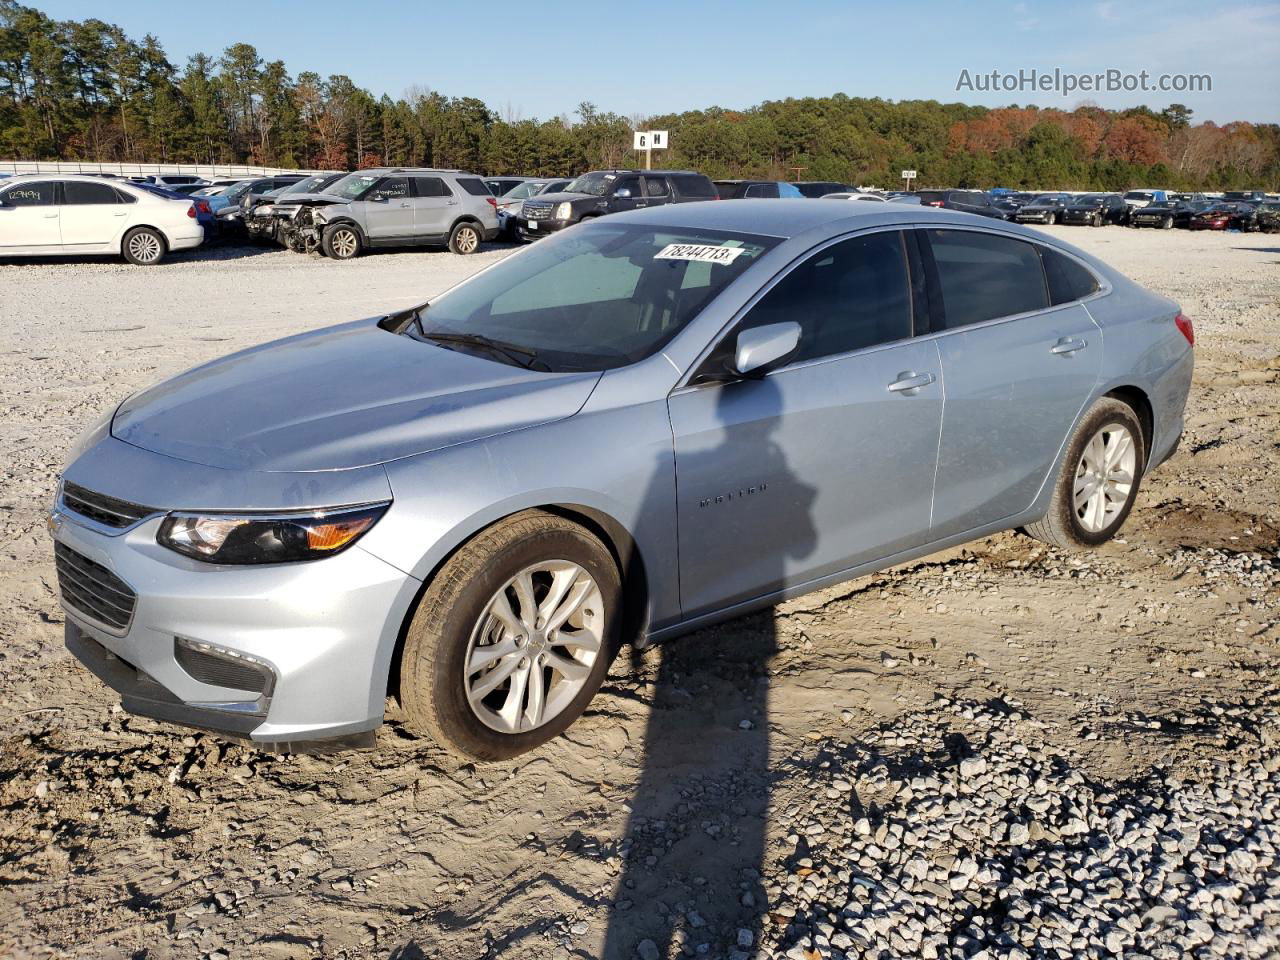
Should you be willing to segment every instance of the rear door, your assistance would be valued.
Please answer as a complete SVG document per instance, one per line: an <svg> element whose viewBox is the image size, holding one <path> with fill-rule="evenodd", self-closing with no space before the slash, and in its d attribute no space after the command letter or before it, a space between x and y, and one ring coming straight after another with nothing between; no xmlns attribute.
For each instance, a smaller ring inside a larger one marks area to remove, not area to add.
<svg viewBox="0 0 1280 960"><path fill-rule="evenodd" d="M412 239L415 232L415 214L408 176L389 176L381 179L369 193L362 198L361 205L363 209L366 233L370 241L381 242Z"/></svg>
<svg viewBox="0 0 1280 960"><path fill-rule="evenodd" d="M63 198L60 214L62 242L67 247L100 247L112 242L122 231L129 208L120 201L120 195L109 184L70 180L62 182Z"/></svg>
<svg viewBox="0 0 1280 960"><path fill-rule="evenodd" d="M0 250L7 248L40 248L59 249L61 244L60 223L60 211L57 181L22 182L0 187Z"/></svg>
<svg viewBox="0 0 1280 960"><path fill-rule="evenodd" d="M644 195L648 205L661 205L672 201L670 187L665 177L647 175L643 177Z"/></svg>
<svg viewBox="0 0 1280 960"><path fill-rule="evenodd" d="M413 229L415 236L421 239L442 236L448 232L454 208L458 205L449 186L441 177L435 176L416 175L410 178L412 183L412 202L414 214Z"/></svg>
<svg viewBox="0 0 1280 960"><path fill-rule="evenodd" d="M802 326L801 346L790 364L761 378L722 384L696 382L673 393L668 402L676 453L680 581L684 614L693 617L902 551L927 539L943 399L937 348L932 341L912 339L914 307L903 234L892 230L854 236L825 246L792 269L756 302L702 365L705 370L721 370L742 329L791 320Z"/></svg>
<svg viewBox="0 0 1280 960"><path fill-rule="evenodd" d="M1098 381L1102 358L1102 335L1078 296L1068 299L1059 291L1051 303L1045 261L1054 277L1065 271L1076 276L1076 290L1084 296L1098 288L1092 274L1074 260L1038 244L995 233L947 228L918 231L941 309L934 319L946 391L946 412L941 435L931 537L938 539L999 521L1028 509L1045 481L1061 447Z"/></svg>

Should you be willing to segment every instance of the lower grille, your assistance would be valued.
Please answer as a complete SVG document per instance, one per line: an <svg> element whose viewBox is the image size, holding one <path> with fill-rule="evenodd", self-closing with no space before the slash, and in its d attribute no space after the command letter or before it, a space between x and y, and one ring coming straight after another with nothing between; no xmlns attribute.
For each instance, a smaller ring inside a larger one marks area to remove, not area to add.
<svg viewBox="0 0 1280 960"><path fill-rule="evenodd" d="M175 659L187 674L202 683L260 694L270 693L273 677L269 669L245 658L211 652L212 648L204 644L197 645L177 637L175 645Z"/></svg>
<svg viewBox="0 0 1280 960"><path fill-rule="evenodd" d="M76 484L64 482L62 489L62 502L65 507L73 512L107 526L115 528L125 528L158 511L152 508L140 505L89 490Z"/></svg>
<svg viewBox="0 0 1280 960"><path fill-rule="evenodd" d="M110 628L123 632L127 630L132 619L137 595L128 585L105 567L83 556L59 541L55 545L55 564L61 596L64 603L92 620Z"/></svg>

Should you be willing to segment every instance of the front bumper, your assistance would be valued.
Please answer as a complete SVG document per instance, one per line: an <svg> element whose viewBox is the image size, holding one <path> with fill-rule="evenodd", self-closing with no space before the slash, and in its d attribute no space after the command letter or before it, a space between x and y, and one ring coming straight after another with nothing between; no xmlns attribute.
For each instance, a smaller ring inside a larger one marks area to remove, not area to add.
<svg viewBox="0 0 1280 960"><path fill-rule="evenodd" d="M1092 223L1096 215L1093 211L1083 212L1073 212L1067 211L1060 214L1060 222L1064 224L1087 225Z"/></svg>
<svg viewBox="0 0 1280 960"><path fill-rule="evenodd" d="M60 508L61 522L54 535L56 542L111 573L136 594L131 617L122 628L103 623L74 592L60 591L68 649L97 676L120 693L125 710L162 720L204 728L274 746L349 736L373 730L382 722L388 664L401 626L421 583L356 546L335 556L307 563L233 567L204 564L181 556L155 543L162 516L153 516L122 532L106 531ZM255 690L219 685L182 653L194 644L232 662L237 655L270 677Z"/></svg>
<svg viewBox="0 0 1280 960"><path fill-rule="evenodd" d="M540 237L566 229L579 221L573 220L563 220L548 218L532 221L522 216L514 218L517 236L525 240L534 240Z"/></svg>
<svg viewBox="0 0 1280 960"><path fill-rule="evenodd" d="M1014 220L1019 223L1047 223L1052 215L1046 212L1024 213L1020 212L1014 216Z"/></svg>

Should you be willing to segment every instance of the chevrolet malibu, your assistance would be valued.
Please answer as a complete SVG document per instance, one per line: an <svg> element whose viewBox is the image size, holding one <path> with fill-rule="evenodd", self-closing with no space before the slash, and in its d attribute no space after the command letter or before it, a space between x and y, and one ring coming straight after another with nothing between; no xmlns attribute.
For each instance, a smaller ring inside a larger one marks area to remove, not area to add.
<svg viewBox="0 0 1280 960"><path fill-rule="evenodd" d="M1014 527L1065 550L1101 545L1125 523L1144 475L1176 450L1192 371L1193 328L1176 306L1066 243L1019 226L923 206L748 201L661 206L578 226L492 265L427 305L288 338L213 361L128 398L81 437L61 477L50 519L68 648L137 714L235 735L278 750L317 739L367 744L393 697L408 728L474 759L508 758L557 736L586 709L622 643L642 646L971 539Z"/></svg>

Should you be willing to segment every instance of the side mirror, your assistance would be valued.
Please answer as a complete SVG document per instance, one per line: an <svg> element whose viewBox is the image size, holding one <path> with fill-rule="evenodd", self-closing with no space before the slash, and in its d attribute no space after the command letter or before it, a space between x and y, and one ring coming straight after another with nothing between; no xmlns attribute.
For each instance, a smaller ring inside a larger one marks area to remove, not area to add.
<svg viewBox="0 0 1280 960"><path fill-rule="evenodd" d="M632 191L628 188L620 188L615 191L614 197L617 199L627 199L632 197Z"/></svg>
<svg viewBox="0 0 1280 960"><path fill-rule="evenodd" d="M794 354L800 344L801 326L794 321L777 323L745 330L738 333L731 371L741 377L760 377L779 366Z"/></svg>

